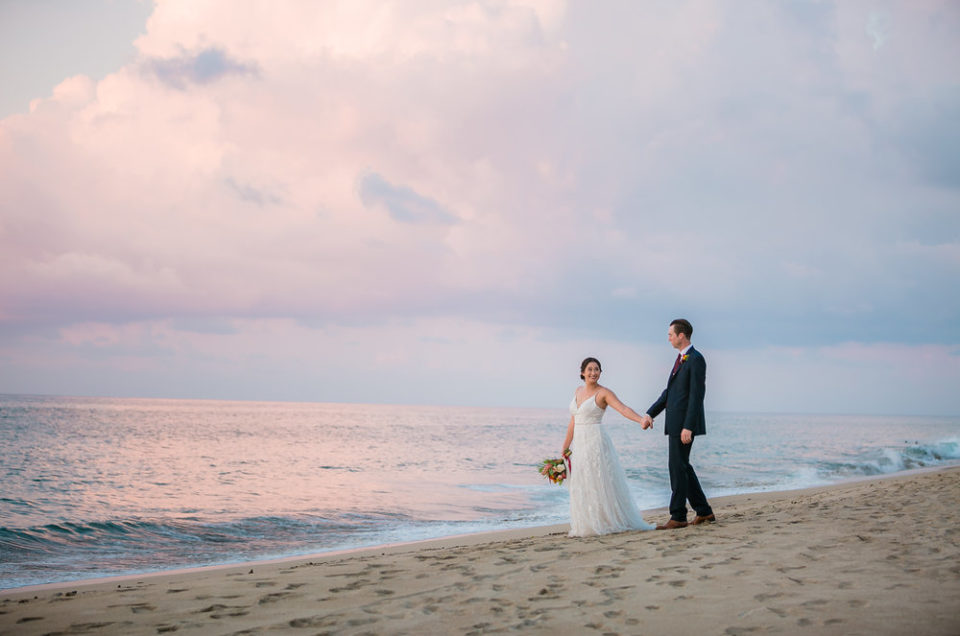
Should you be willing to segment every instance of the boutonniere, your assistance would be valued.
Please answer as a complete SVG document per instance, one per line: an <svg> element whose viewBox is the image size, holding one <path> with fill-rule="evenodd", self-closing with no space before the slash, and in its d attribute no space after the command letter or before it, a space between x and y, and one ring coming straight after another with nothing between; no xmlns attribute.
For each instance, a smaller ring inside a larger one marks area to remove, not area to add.
<svg viewBox="0 0 960 636"><path fill-rule="evenodd" d="M689 357L689 354L687 354L682 356L681 363L686 362Z"/></svg>

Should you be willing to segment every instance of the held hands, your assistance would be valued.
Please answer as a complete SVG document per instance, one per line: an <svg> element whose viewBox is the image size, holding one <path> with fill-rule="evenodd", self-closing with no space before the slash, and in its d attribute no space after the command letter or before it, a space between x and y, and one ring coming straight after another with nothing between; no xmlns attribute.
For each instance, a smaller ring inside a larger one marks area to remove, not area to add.
<svg viewBox="0 0 960 636"><path fill-rule="evenodd" d="M642 431L653 427L653 421L649 414L645 414L642 419L641 425Z"/></svg>

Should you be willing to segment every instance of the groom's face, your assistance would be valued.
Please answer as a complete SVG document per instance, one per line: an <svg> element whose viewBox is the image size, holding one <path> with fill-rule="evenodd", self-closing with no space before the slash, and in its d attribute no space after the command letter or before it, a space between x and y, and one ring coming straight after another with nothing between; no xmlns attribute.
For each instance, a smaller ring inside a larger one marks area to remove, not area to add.
<svg viewBox="0 0 960 636"><path fill-rule="evenodd" d="M675 330L675 326L671 325L668 330L668 339L671 345L678 350L683 348L686 344L686 339L684 335L679 333Z"/></svg>

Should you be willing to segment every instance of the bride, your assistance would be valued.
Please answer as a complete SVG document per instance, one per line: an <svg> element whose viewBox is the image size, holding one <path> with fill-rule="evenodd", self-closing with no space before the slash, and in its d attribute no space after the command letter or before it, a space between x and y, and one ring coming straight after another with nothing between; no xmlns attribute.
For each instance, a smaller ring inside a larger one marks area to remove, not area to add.
<svg viewBox="0 0 960 636"><path fill-rule="evenodd" d="M600 361L589 356L581 364L581 376L585 384L578 388L570 405L571 417L563 447L572 451L569 484L571 536L591 536L633 530L652 530L654 526L644 521L629 492L625 473L621 465L612 442L601 421L607 405L611 406L625 417L641 424L644 429L652 426L633 410L621 402L611 390L598 384L601 371Z"/></svg>

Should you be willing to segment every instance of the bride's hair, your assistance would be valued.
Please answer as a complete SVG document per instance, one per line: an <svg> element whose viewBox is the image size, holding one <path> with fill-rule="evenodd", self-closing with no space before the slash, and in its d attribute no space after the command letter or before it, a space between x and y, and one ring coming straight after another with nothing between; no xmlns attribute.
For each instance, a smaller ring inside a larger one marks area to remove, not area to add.
<svg viewBox="0 0 960 636"><path fill-rule="evenodd" d="M593 357L586 357L582 362L580 368L580 377L582 380L585 379L583 373L588 365L592 362L596 363L600 371L602 372L602 367L599 360Z"/></svg>

